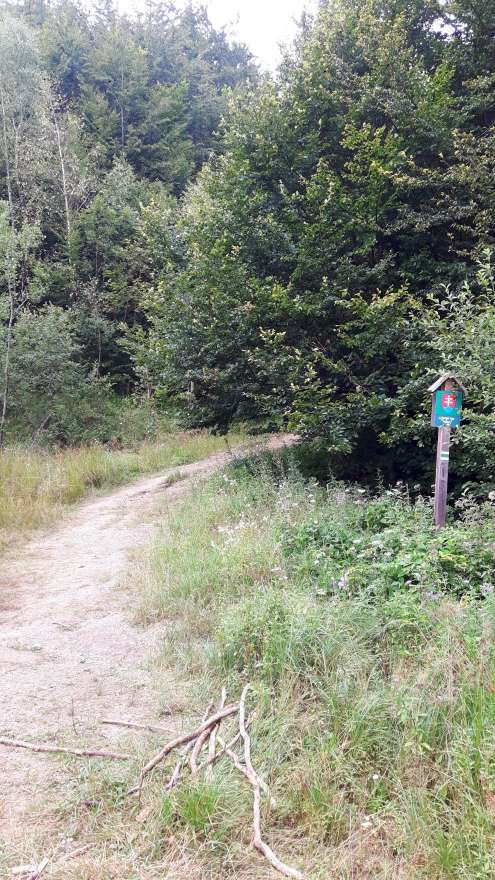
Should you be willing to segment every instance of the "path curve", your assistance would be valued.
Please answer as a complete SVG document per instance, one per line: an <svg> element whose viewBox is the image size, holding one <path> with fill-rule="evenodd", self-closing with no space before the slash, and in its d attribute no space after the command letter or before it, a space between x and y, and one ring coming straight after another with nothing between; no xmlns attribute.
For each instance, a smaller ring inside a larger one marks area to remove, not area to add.
<svg viewBox="0 0 495 880"><path fill-rule="evenodd" d="M137 718L156 713L156 694L152 692L148 661L163 629L159 626L142 630L130 622L125 591L118 589L128 565L129 552L149 540L157 520L158 501L169 505L186 494L200 477L207 476L230 461L230 453L219 453L197 462L144 478L110 494L85 501L55 527L31 540L16 558L4 557L0 574L0 736L41 741L58 740L77 742L77 731L94 732L101 746L105 736L115 738L115 733L102 731L97 720L116 713L123 718ZM22 816L26 822L37 820L30 810L38 794L49 784L56 787L58 774L64 770L53 758L0 746L0 835L6 837L13 832ZM269 444L273 450L293 441L289 436L273 437ZM182 479L170 485L170 479L179 473Z"/></svg>

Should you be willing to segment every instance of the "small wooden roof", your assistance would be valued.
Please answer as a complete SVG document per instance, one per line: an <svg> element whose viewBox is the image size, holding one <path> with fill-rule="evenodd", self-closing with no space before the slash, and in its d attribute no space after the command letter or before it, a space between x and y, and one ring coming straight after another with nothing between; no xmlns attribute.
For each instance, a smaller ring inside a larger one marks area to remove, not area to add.
<svg viewBox="0 0 495 880"><path fill-rule="evenodd" d="M464 386L456 376L452 374L443 374L440 378L433 383L428 389L429 393L433 393L439 389L446 381L450 380L455 382L466 395L467 393L466 389Z"/></svg>

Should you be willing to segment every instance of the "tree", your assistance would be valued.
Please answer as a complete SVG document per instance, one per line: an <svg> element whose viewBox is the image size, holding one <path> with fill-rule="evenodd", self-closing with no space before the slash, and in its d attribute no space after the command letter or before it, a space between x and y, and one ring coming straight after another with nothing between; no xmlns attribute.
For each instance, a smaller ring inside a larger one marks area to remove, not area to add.
<svg viewBox="0 0 495 880"><path fill-rule="evenodd" d="M12 388L9 426L10 436L49 440L64 444L87 441L95 438L108 439L114 432L108 386L94 377L81 360L81 351L70 313L58 307L48 305L35 312L25 309L19 313L14 329L11 354Z"/></svg>
<svg viewBox="0 0 495 880"><path fill-rule="evenodd" d="M29 300L30 290L27 282L29 266L36 248L39 243L39 227L25 223L17 229L13 224L8 203L2 202L0 206L0 305L1 331L3 346L2 369L2 398L0 416L0 447L3 446L9 399L12 384L11 369L11 356L14 325L18 316Z"/></svg>
<svg viewBox="0 0 495 880"><path fill-rule="evenodd" d="M486 128L480 138L478 109L470 102L482 100L483 89L462 80L466 55L460 56L460 31L437 26L452 13L440 3L394 0L343 0L322 3L313 23L306 22L293 54L285 59L277 89L268 83L246 96L232 100L224 137L224 156L210 161L186 195L175 250L175 271L165 271L147 305L152 329L150 347L154 372L159 351L162 365L161 392L183 402L187 423L226 427L232 419L250 417L273 423L282 418L302 434L321 439L333 452L361 458L365 447L371 468L405 461L411 447L396 445L392 456L384 441L392 420L394 397L409 383L418 363L427 371L427 351L420 314L431 295L441 299L446 287L455 291L476 273L476 256L492 238L492 135ZM463 29L464 39L471 46L471 32Z"/></svg>

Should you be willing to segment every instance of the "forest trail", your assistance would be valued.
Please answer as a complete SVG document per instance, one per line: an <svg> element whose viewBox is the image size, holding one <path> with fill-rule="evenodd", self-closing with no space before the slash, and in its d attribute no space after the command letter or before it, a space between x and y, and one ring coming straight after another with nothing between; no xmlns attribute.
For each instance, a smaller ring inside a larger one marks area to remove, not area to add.
<svg viewBox="0 0 495 880"><path fill-rule="evenodd" d="M131 551L146 543L168 507L189 492L198 478L207 476L230 461L231 452L215 454L201 461L145 478L103 497L89 499L55 527L30 541L19 554L3 557L0 578L0 736L76 746L84 742L113 747L123 732L101 727L101 719L110 716L133 720L156 716L159 700L148 663L164 626L141 628L132 625L128 595L121 587ZM0 745L0 839L25 831L38 820L33 807L46 792L44 807L55 797L68 766L58 756L42 755ZM274 449L291 442L290 436L273 437L268 446ZM179 474L180 481L169 484Z"/></svg>

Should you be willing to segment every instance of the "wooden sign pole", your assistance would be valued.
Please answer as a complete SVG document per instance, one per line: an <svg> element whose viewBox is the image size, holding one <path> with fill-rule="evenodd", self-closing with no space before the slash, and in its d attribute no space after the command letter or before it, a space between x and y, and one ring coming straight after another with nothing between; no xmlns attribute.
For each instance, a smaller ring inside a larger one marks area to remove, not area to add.
<svg viewBox="0 0 495 880"><path fill-rule="evenodd" d="M449 468L450 446L451 431L450 427L440 427L438 431L435 486L434 511L434 519L436 528L440 529L444 527L446 522ZM441 385L441 390L449 391L456 389L452 381L447 380Z"/></svg>
<svg viewBox="0 0 495 880"><path fill-rule="evenodd" d="M447 427L438 428L435 489L434 508L434 513L435 525L437 529L443 528L446 522L448 483L451 428Z"/></svg>

